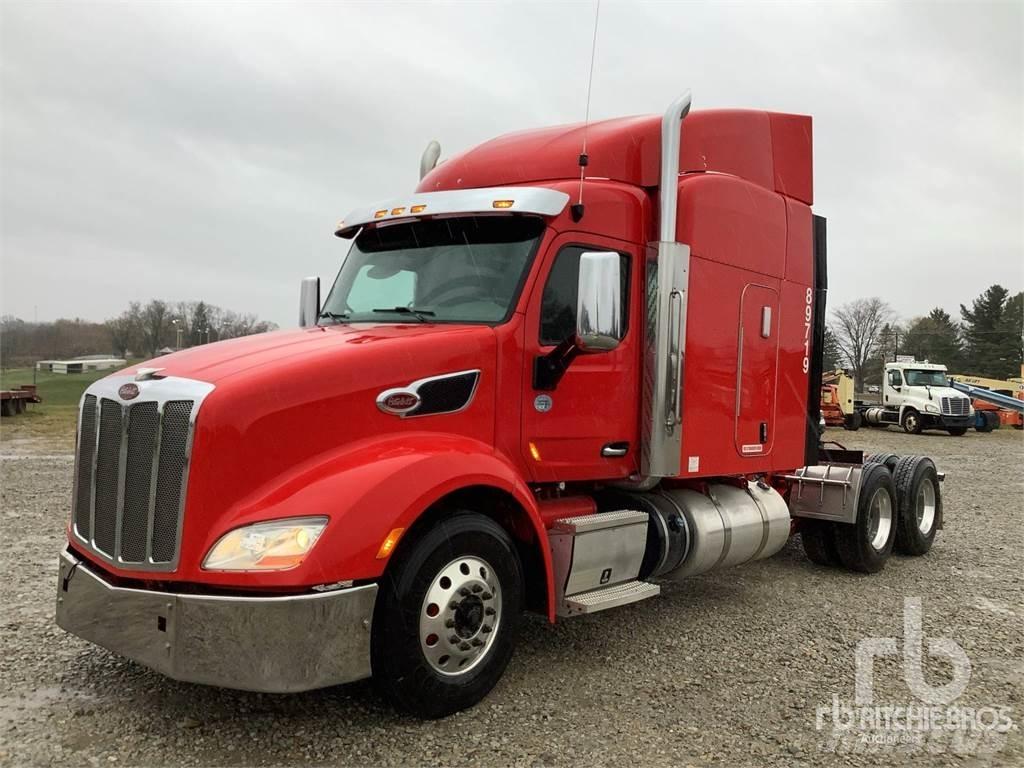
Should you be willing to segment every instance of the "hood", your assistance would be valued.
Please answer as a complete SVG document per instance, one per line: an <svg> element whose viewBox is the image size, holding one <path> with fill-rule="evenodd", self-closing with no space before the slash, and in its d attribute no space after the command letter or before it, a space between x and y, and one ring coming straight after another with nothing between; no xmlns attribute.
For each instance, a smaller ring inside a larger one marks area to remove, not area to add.
<svg viewBox="0 0 1024 768"><path fill-rule="evenodd" d="M149 360L119 373L135 373L141 368L161 368L161 375L191 378L218 385L233 377L247 373L254 375L269 368L272 372L308 362L340 360L340 356L356 354L365 349L386 357L391 354L403 356L401 350L414 346L425 336L440 336L454 340L476 335L483 329L485 337L491 333L488 327L476 325L423 324L374 324L362 323L276 331L198 346Z"/></svg>

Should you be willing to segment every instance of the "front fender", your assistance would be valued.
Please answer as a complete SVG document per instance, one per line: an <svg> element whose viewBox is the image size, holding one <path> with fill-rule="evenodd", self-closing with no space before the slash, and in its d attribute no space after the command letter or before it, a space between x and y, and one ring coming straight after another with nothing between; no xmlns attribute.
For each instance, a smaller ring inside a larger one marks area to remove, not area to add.
<svg viewBox="0 0 1024 768"><path fill-rule="evenodd" d="M385 537L395 528L408 529L425 510L449 493L471 486L487 486L509 493L526 513L537 539L547 584L549 616L553 616L554 602L553 575L546 530L532 493L509 460L485 443L468 437L443 433L417 432L368 439L346 445L337 452L317 458L265 484L225 513L211 529L203 551L207 551L227 530L256 521L297 516L327 515L331 520L304 564L291 572L279 572L273 580L286 579L291 586L308 586L345 580L372 580L382 576L388 560L375 557Z"/></svg>

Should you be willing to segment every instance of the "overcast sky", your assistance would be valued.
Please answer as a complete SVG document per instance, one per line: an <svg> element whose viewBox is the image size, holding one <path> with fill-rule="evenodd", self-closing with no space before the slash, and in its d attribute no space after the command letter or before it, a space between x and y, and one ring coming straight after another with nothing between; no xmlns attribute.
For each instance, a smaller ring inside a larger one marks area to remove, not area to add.
<svg viewBox="0 0 1024 768"><path fill-rule="evenodd" d="M348 245L332 236L332 225L353 207L405 193L415 187L420 153L429 139L439 139L445 157L505 131L582 120L593 22L592 3L327 4L209 3L22 3L0 0L0 175L2 255L0 315L102 319L117 315L131 299L203 300L290 326L296 323L299 278L315 274L330 282ZM1024 3L783 4L613 3L601 6L591 118L659 112L685 87L693 90L694 108L747 107L811 114L814 118L816 211L829 219L830 305L873 294L889 300L905 320L939 305L951 311L996 281L1017 292L1024 286Z"/></svg>

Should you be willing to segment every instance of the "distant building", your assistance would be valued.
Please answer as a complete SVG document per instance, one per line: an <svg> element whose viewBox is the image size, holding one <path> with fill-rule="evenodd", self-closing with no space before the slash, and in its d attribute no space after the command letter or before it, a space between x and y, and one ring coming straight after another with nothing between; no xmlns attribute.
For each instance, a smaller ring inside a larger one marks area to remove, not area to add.
<svg viewBox="0 0 1024 768"><path fill-rule="evenodd" d="M88 356L69 360L42 360L36 362L36 369L40 371L46 371L59 374L70 374L94 371L109 370L124 367L127 363L126 359L98 356Z"/></svg>

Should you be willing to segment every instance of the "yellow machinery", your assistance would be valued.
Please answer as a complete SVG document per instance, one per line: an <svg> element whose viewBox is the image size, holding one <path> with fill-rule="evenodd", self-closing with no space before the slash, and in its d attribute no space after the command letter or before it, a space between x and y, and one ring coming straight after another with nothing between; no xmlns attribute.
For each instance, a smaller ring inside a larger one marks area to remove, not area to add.
<svg viewBox="0 0 1024 768"><path fill-rule="evenodd" d="M822 377L821 398L820 409L827 426L842 426L846 429L856 431L862 424L862 414L854 409L854 381L842 368L837 370L824 372Z"/></svg>

